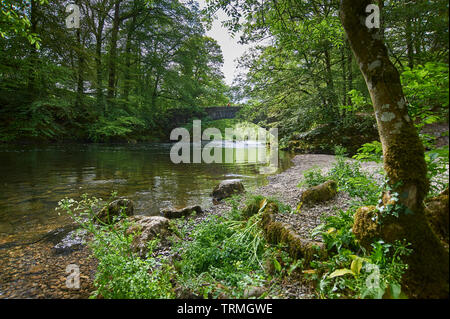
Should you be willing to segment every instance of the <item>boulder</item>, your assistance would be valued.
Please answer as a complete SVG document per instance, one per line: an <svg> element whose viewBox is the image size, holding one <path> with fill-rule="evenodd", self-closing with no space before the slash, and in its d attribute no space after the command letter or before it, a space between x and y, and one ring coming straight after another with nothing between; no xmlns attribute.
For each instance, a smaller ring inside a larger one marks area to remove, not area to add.
<svg viewBox="0 0 450 319"><path fill-rule="evenodd" d="M203 212L202 208L198 205L193 205L195 206L189 206L181 209L167 208L161 210L161 215L164 217L169 219L180 218L192 215L193 214L202 214Z"/></svg>
<svg viewBox="0 0 450 319"><path fill-rule="evenodd" d="M369 250L371 249L371 245L375 240L376 238L380 238L381 233L379 221L379 214L375 206L368 206L366 207L359 207L354 216L354 223L352 227L352 231L356 238L359 242L361 246Z"/></svg>
<svg viewBox="0 0 450 319"><path fill-rule="evenodd" d="M225 180L215 187L211 195L213 197L213 201L216 203L222 200L223 199L233 196L233 195L243 193L245 190L243 185L241 181L239 180Z"/></svg>
<svg viewBox="0 0 450 319"><path fill-rule="evenodd" d="M53 253L56 255L66 255L70 254L75 251L82 249L86 244L87 237L88 233L87 230L81 229L77 229L79 230L74 230L70 232L58 243L53 247Z"/></svg>
<svg viewBox="0 0 450 319"><path fill-rule="evenodd" d="M118 199L113 201L108 205L104 207L97 213L96 218L96 222L101 222L106 224L110 224L119 219L124 215L127 216L132 216L134 213L134 205L132 201L128 199Z"/></svg>
<svg viewBox="0 0 450 319"><path fill-rule="evenodd" d="M172 234L172 232L169 227L169 219L161 216L133 216L128 219L132 224L126 231L126 235L134 234L133 240L131 246L132 251L136 253L141 257L146 258L148 251L148 245L150 241L156 238L160 239L162 243L167 243L167 237Z"/></svg>
<svg viewBox="0 0 450 319"><path fill-rule="evenodd" d="M304 191L301 196L300 201L304 204L316 204L322 202L327 201L335 197L337 193L337 184L334 180L330 180L322 184L312 187Z"/></svg>

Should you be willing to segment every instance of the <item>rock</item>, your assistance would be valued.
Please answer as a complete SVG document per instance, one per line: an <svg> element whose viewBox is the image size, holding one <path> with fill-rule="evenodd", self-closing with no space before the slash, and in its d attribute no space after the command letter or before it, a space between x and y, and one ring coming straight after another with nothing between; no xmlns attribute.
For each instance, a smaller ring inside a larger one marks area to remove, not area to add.
<svg viewBox="0 0 450 319"><path fill-rule="evenodd" d="M375 206L359 207L354 216L354 225L353 223L352 231L356 238L360 242L361 246L369 250L371 247L371 243L373 243L375 239L380 237L381 232L380 230L380 226L378 222L378 212Z"/></svg>
<svg viewBox="0 0 450 319"><path fill-rule="evenodd" d="M132 216L134 213L134 204L131 200L127 199L119 199L113 201L107 206L100 210L100 211L96 216L96 221L101 221L102 223L111 224L115 220L120 219L122 215L128 216Z"/></svg>
<svg viewBox="0 0 450 319"><path fill-rule="evenodd" d="M82 248L86 245L87 230L75 230L70 232L57 244L53 248L53 252L57 255L67 255L73 252Z"/></svg>
<svg viewBox="0 0 450 319"><path fill-rule="evenodd" d="M148 252L148 242L156 238L159 238L163 244L167 244L167 237L173 233L169 228L169 219L161 216L132 216L128 220L134 224L126 230L126 235L135 234L132 242L131 247L132 251L138 254L140 257L145 258Z"/></svg>
<svg viewBox="0 0 450 319"><path fill-rule="evenodd" d="M236 179L234 180L227 180L223 181L218 185L215 187L211 195L213 197L213 201L216 203L222 200L223 199L230 197L233 195L243 193L245 190L243 185L241 181Z"/></svg>
<svg viewBox="0 0 450 319"><path fill-rule="evenodd" d="M315 257L325 258L327 253L326 248L324 243L310 240L302 237L298 234L295 231L291 225L281 222L275 220L275 216L279 211L278 205L274 202L269 200L262 213L261 225L263 229L265 237L268 242L276 245L281 243L287 246L287 251L292 258L299 259L303 258L305 264L309 264Z"/></svg>
<svg viewBox="0 0 450 319"><path fill-rule="evenodd" d="M264 287L250 287L245 289L243 298L246 299L253 298L257 298L261 296L266 292L266 288Z"/></svg>
<svg viewBox="0 0 450 319"><path fill-rule="evenodd" d="M196 294L189 289L181 286L177 286L174 291L175 291L176 299L202 299L202 297Z"/></svg>
<svg viewBox="0 0 450 319"><path fill-rule="evenodd" d="M182 209L178 209L166 208L161 210L161 215L166 218L171 219L176 218L180 218L192 215L194 213L199 214L203 214L203 210L202 209L199 205L194 205L196 206L189 206Z"/></svg>
<svg viewBox="0 0 450 319"><path fill-rule="evenodd" d="M314 204L322 202L327 201L335 197L337 193L337 182L330 180L322 184L312 187L306 190L302 193L300 201L304 204Z"/></svg>

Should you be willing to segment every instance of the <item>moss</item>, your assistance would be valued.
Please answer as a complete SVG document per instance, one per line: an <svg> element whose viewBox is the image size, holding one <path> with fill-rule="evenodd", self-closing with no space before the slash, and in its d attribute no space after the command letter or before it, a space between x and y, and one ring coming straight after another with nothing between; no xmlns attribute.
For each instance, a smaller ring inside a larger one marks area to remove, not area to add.
<svg viewBox="0 0 450 319"><path fill-rule="evenodd" d="M427 170L424 155L424 149L422 144L415 131L414 127L404 125L398 137L392 140L386 147L384 151L384 165L386 173L392 186L399 182L403 185L416 185L417 189L417 203L422 203L423 200L428 192L429 186L429 182L426 175Z"/></svg>
<svg viewBox="0 0 450 319"><path fill-rule="evenodd" d="M378 214L375 206L369 206L367 207L360 207L356 212L354 216L354 222L352 230L353 233L363 248L370 249L370 245L374 240L380 236L380 228L378 222Z"/></svg>
<svg viewBox="0 0 450 319"><path fill-rule="evenodd" d="M313 204L329 200L335 197L337 193L337 182L330 180L324 183L308 189L303 192L300 199L302 203L307 204Z"/></svg>
<svg viewBox="0 0 450 319"><path fill-rule="evenodd" d="M448 188L438 196L427 200L426 205L425 214L430 225L432 229L435 233L443 242L448 250L449 238L449 201Z"/></svg>
<svg viewBox="0 0 450 319"><path fill-rule="evenodd" d="M289 255L294 258L297 259L303 258L307 264L312 261L315 255L325 256L325 250L322 243L309 241L300 237L292 228L291 226L274 220L274 214L278 213L278 207L276 203L272 202L266 206L262 216L262 225L266 238L269 243L276 244L282 243L287 245Z"/></svg>
<svg viewBox="0 0 450 319"><path fill-rule="evenodd" d="M247 219L254 215L258 213L260 209L262 201L264 200L264 196L255 196L250 199L246 204L246 205L242 210L242 218Z"/></svg>

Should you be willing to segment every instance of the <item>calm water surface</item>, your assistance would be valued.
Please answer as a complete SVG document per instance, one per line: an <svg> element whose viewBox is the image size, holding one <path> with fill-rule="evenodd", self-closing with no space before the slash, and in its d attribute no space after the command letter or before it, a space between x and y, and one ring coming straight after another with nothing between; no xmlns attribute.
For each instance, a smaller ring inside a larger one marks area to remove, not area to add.
<svg viewBox="0 0 450 319"><path fill-rule="evenodd" d="M113 190L118 192L118 196L125 196L135 201L137 214L153 215L158 214L160 208L171 206L176 208L198 203L204 207L212 205L210 194L213 187L224 179L241 179L248 190L265 184L267 175L259 174L259 168L264 165L234 160L234 163L222 164L175 164L171 162L169 154L172 144L151 143L131 145L101 145L95 144L57 145L38 147L25 146L13 147L0 146L0 244L12 241L33 239L46 232L69 222L68 217L63 215L59 216L55 209L59 200L66 197L79 199L83 193L106 199ZM290 166L290 155L279 151L279 172ZM254 143L236 143L235 147L248 149L265 147ZM229 144L223 147L234 147Z"/></svg>

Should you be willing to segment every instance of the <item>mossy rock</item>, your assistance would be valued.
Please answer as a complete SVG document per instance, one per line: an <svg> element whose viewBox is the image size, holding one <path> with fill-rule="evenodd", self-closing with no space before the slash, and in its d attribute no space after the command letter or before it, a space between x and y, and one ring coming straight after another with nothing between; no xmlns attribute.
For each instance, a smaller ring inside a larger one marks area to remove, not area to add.
<svg viewBox="0 0 450 319"><path fill-rule="evenodd" d="M194 214L203 214L203 212L202 208L198 205L193 205L195 206L190 206L180 209L176 209L166 208L161 210L161 215L166 218L171 219L177 218L181 218L193 215Z"/></svg>
<svg viewBox="0 0 450 319"><path fill-rule="evenodd" d="M337 184L334 180L330 180L322 184L312 187L304 191L301 196L301 202L306 205L311 204L315 204L327 201L334 198L337 193Z"/></svg>
<svg viewBox="0 0 450 319"><path fill-rule="evenodd" d="M225 180L223 181L218 185L214 188L211 194L214 203L217 203L224 199L232 196L235 195L243 193L245 190L244 186L240 180L235 179L233 180Z"/></svg>
<svg viewBox="0 0 450 319"><path fill-rule="evenodd" d="M242 214L243 219L247 219L258 213L262 206L262 202L266 199L262 196L257 196L252 198L247 202L245 207L241 210Z"/></svg>
<svg viewBox="0 0 450 319"><path fill-rule="evenodd" d="M118 199L113 201L98 212L95 219L96 222L100 221L101 223L110 224L124 216L134 216L134 204L131 200L127 199Z"/></svg>
<svg viewBox="0 0 450 319"><path fill-rule="evenodd" d="M370 206L366 207L359 207L354 216L354 222L353 226L352 231L356 238L360 243L363 248L369 249L374 240L380 236L380 228L378 222L378 214L377 210L375 206Z"/></svg>
<svg viewBox="0 0 450 319"><path fill-rule="evenodd" d="M282 243L287 245L290 256L296 259L301 259L302 257L307 265L317 256L321 257L321 258L326 256L326 251L323 243L311 241L303 238L296 233L292 226L275 220L274 215L278 213L278 205L274 202L269 202L264 209L262 217L262 225L266 238L269 243L276 244Z"/></svg>

